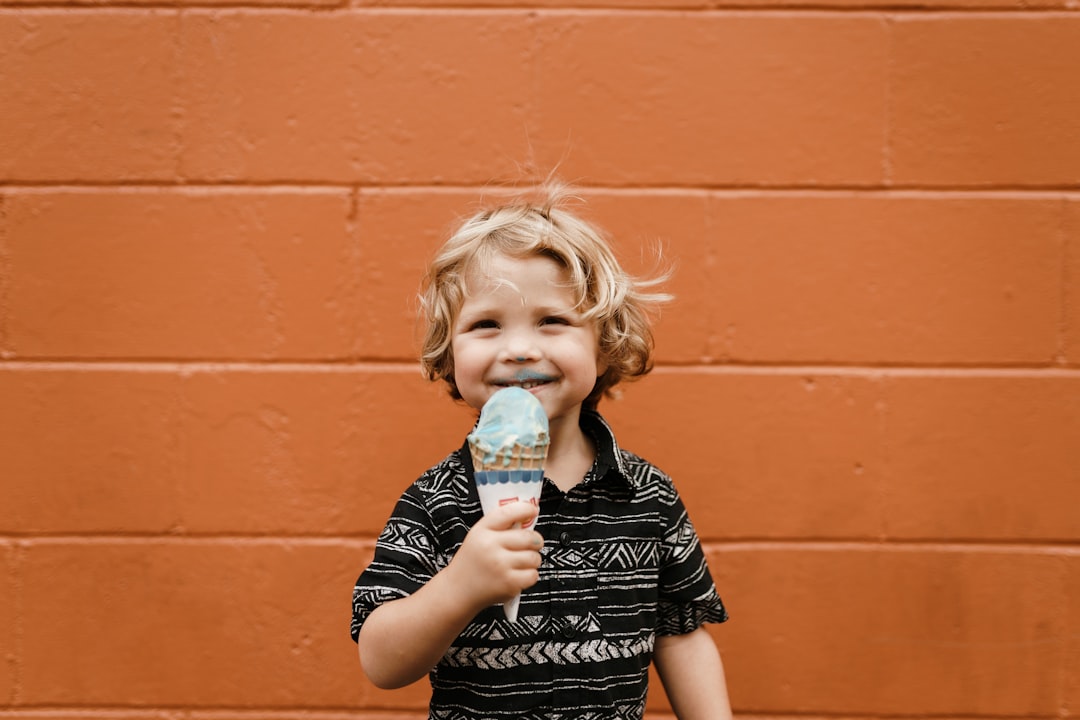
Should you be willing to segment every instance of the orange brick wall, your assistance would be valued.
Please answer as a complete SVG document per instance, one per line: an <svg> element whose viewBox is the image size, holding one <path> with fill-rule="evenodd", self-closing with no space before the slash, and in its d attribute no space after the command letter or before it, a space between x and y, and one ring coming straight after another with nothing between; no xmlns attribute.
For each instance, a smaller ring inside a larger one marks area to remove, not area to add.
<svg viewBox="0 0 1080 720"><path fill-rule="evenodd" d="M380 692L363 681L348 632L350 590L399 491L462 439L471 417L416 372L413 297L425 258L492 181L531 177L552 167L580 185L591 217L612 232L631 267L643 268L640 249L661 240L679 267L659 330L658 371L603 407L625 443L671 472L685 495L734 620L717 628L737 715L763 720L1080 717L1080 5L1061 0L512 0L0 0L0 720L404 720L424 717L425 688ZM669 718L662 692L654 692L649 718Z"/></svg>

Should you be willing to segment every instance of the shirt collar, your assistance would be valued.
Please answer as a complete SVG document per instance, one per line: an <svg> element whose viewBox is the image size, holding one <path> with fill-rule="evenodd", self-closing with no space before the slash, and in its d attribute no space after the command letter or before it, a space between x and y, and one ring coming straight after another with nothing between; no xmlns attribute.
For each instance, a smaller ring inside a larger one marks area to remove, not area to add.
<svg viewBox="0 0 1080 720"><path fill-rule="evenodd" d="M629 486L635 490L638 486L638 481L627 469L623 459L623 455L617 443L612 429L597 411L583 408L581 412L580 426L593 440L596 446L596 459L592 470L601 478L613 471Z"/></svg>

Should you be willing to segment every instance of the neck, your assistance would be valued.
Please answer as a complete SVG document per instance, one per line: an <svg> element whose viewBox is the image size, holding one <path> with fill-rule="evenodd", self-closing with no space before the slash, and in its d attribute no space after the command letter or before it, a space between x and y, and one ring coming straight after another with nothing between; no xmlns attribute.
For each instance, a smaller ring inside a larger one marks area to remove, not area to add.
<svg viewBox="0 0 1080 720"><path fill-rule="evenodd" d="M561 490L565 492L580 483L594 462L596 449L592 440L580 427L580 413L576 413L571 417L564 417L549 427L551 442L545 465L545 474Z"/></svg>

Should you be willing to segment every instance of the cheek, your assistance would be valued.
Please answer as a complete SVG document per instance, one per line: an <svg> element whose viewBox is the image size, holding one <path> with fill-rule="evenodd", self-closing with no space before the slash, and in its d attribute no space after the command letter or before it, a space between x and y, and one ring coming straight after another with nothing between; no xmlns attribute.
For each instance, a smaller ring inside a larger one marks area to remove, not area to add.
<svg viewBox="0 0 1080 720"><path fill-rule="evenodd" d="M474 375L481 370L478 366L483 364L482 352L474 345L467 342L452 343L451 349L455 376L462 376L466 377Z"/></svg>

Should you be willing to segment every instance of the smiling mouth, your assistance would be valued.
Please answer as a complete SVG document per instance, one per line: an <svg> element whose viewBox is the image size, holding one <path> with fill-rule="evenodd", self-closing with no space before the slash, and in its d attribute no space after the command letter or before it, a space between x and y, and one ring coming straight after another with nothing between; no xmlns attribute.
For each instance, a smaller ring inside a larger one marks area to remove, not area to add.
<svg viewBox="0 0 1080 720"><path fill-rule="evenodd" d="M547 384L547 381L539 381L531 380L518 383L513 383L514 386L522 387L521 388L527 390L546 384Z"/></svg>
<svg viewBox="0 0 1080 720"><path fill-rule="evenodd" d="M532 371L524 370L517 373L513 379L496 381L494 384L502 387L519 387L523 389L528 390L553 382L556 378Z"/></svg>
<svg viewBox="0 0 1080 720"><path fill-rule="evenodd" d="M547 384L551 382L551 380L526 380L522 381L498 381L494 383L496 386L503 387L518 387L527 390Z"/></svg>

